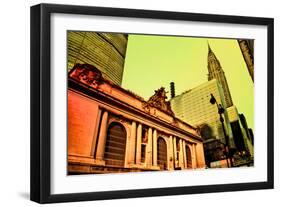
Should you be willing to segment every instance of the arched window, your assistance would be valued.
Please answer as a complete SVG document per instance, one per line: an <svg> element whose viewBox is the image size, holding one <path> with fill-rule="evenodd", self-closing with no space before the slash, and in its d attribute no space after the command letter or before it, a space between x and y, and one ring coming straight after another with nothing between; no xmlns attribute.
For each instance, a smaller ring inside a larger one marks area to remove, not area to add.
<svg viewBox="0 0 281 207"><path fill-rule="evenodd" d="M185 148L186 146L186 154L187 164L187 168L192 168L192 160L190 147L186 144Z"/></svg>
<svg viewBox="0 0 281 207"><path fill-rule="evenodd" d="M157 141L157 164L159 165L161 170L166 170L167 168L167 148L166 141L161 137L159 137Z"/></svg>
<svg viewBox="0 0 281 207"><path fill-rule="evenodd" d="M107 133L106 145L105 148L104 159L107 165L110 165L123 167L124 166L126 147L126 131L124 127L124 126L119 123L114 122L109 125Z"/></svg>

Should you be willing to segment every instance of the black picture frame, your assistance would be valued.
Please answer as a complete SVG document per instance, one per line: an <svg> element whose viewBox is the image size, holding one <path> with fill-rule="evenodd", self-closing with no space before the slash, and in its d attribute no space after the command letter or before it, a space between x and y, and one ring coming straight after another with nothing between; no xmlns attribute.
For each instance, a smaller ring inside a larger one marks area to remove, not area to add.
<svg viewBox="0 0 281 207"><path fill-rule="evenodd" d="M273 68L274 20L271 18L219 15L207 14L144 10L80 6L47 4L40 4L31 7L31 60L31 145L30 159L31 161L30 188L30 199L35 202L44 203L80 201L111 199L157 196L203 193L234 191L265 189L272 189L274 186L274 166L273 127L274 117L273 97L274 93L273 84ZM50 139L51 122L50 105L51 96L50 51L50 33L51 29L50 20L50 16L54 13L93 15L120 17L147 18L151 19L174 20L213 23L224 23L267 26L267 59L268 57L267 68L268 81L267 88L267 163L267 181L263 182L256 182L232 184L206 185L202 186L180 187L129 190L98 192L91 192L68 194L50 194L50 171L51 167L50 158L50 150L51 146Z"/></svg>

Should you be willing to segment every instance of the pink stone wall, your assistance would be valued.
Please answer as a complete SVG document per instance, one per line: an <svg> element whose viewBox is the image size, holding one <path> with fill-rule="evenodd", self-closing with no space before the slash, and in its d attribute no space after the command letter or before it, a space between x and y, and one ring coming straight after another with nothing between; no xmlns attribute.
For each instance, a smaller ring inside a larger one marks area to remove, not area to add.
<svg viewBox="0 0 281 207"><path fill-rule="evenodd" d="M98 109L98 104L86 97L71 91L72 90L68 90L68 155L72 155L91 156L92 144L94 136L95 129L97 121Z"/></svg>

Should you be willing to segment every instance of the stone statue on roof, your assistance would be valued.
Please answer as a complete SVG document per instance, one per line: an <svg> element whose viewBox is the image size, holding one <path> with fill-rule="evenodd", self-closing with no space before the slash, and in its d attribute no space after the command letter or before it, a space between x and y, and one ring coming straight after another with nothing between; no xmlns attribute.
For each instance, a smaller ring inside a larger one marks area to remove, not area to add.
<svg viewBox="0 0 281 207"><path fill-rule="evenodd" d="M164 111L168 113L170 115L174 116L174 114L171 108L170 102L165 100L167 99L167 98L166 94L169 92L166 92L164 87L159 88L161 89L155 90L155 94L149 98L148 102L147 100L148 105L149 105Z"/></svg>

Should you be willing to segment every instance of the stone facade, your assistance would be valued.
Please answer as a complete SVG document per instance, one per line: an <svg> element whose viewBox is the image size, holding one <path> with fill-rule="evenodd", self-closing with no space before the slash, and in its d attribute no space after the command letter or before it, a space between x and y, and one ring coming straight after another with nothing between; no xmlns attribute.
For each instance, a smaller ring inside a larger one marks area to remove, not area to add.
<svg viewBox="0 0 281 207"><path fill-rule="evenodd" d="M101 173L150 171L205 168L203 141L197 129L191 125L179 119L174 116L168 101L166 101L166 93L163 87L155 91L155 94L147 101L131 92L126 90L106 79L102 75L96 68L90 65L82 64L78 64L69 72L68 85L68 174Z"/></svg>

